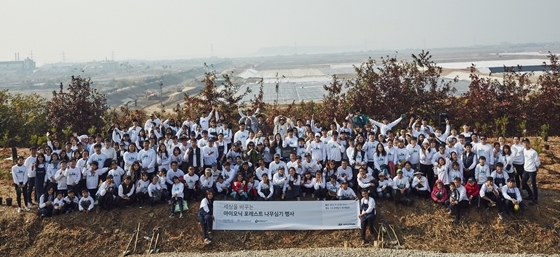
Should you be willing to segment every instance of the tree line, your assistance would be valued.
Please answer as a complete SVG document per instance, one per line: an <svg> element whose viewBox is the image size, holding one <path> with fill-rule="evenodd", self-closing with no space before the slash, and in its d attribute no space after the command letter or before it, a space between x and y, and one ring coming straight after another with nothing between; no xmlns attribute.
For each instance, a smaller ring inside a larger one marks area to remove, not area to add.
<svg viewBox="0 0 560 257"><path fill-rule="evenodd" d="M406 61L387 56L377 60L370 58L355 68L356 78L343 80L334 75L330 84L324 85L325 93L321 102L311 101L285 104L264 102L263 83L261 79L259 91L254 93L249 103L241 103L242 98L254 92L234 81L234 73L218 74L207 67L202 91L197 96L185 93L183 105L176 105L172 112L167 112L163 109L155 114L160 118L189 119L193 120L208 113L215 106L223 118L235 124L239 118L236 106L240 104L242 108L259 109L270 123L278 115L306 119L313 118L326 126L335 119L342 121L348 114L359 110L373 119L397 117L403 114L427 118L432 124L439 125L438 115L443 112L448 114L453 127L458 128L465 123L490 136L538 135L546 139L550 135L560 135L560 64L555 54L549 54L547 62L543 63L544 72L537 76L532 72L522 72L522 67L507 68L501 79L482 77L474 65L470 69L470 83L468 91L460 95L454 95L456 79L451 81L442 79L442 68L433 61L429 52L423 51L417 55L412 55L412 61ZM111 124L117 123L122 126L130 126L134 118L144 121L148 116L143 110L131 110L125 106L109 108L104 94L92 87L92 80L74 75L68 85L60 84L60 89L54 92L50 101L36 94L13 94L6 90L0 91L0 147L41 145L45 143L47 131L63 142L69 139L73 132L90 135L99 133L105 136ZM282 86L278 81L276 89Z"/></svg>

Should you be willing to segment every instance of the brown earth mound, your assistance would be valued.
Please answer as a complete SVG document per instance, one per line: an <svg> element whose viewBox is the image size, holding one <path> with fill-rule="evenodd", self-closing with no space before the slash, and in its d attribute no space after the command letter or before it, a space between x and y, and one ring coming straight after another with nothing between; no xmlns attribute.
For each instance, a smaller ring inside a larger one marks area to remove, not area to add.
<svg viewBox="0 0 560 257"><path fill-rule="evenodd" d="M136 253L144 253L149 243L144 237L151 237L153 228L162 227L163 242L159 245L160 252L186 252L252 250L287 248L313 248L339 246L358 247L374 247L360 245L358 230L327 231L216 231L212 245L203 245L196 217L199 203L189 203L189 211L184 219L168 218L168 207L162 205L145 209L131 208L90 214L76 213L41 220L33 213L18 214L15 207L0 206L0 256L59 256L100 255L117 256L123 252L139 222L141 226ZM451 225L451 218L442 207L416 198L413 207L396 206L393 202L384 201L378 202L378 220L393 225L403 247L409 249L466 253L477 252L528 253L540 253L547 254L558 253L560 222L560 166L558 157L560 150L560 138L553 138L549 143L552 150L543 152L540 156L543 163L538 175L540 194L540 202L525 212L499 220L495 209L489 217L482 212L476 213L473 208L465 214L459 225ZM10 155L8 150L2 150L0 154L1 161L0 172L0 197L15 197L11 183L10 168L13 162L4 160Z"/></svg>

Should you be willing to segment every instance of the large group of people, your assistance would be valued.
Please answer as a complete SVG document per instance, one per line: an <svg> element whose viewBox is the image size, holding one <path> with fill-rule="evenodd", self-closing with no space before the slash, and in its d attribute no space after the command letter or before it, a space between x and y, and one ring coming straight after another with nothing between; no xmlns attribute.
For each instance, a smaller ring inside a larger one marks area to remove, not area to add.
<svg viewBox="0 0 560 257"><path fill-rule="evenodd" d="M375 220L375 200L391 201L408 206L412 205L415 198L426 199L445 206L455 217L452 222L459 222L460 214L468 207L483 208L489 215L493 206L497 206L499 218L527 207L525 203L538 204L538 193L536 178L540 161L528 138L513 137L511 144L502 136L494 144L488 143L486 136L463 125L461 132L451 128L447 119L443 128L430 126L426 119L410 119L409 124L402 124L405 114L391 122L385 117L380 121L369 119L359 111L348 115L340 125L335 118L327 126L312 117L308 120L278 116L269 124L259 110L244 113L239 109L240 120L232 124L221 118L214 107L208 115L195 120L177 121L170 119L163 121L152 114L142 127L137 119L129 129L113 124L104 139L101 135L75 135L67 142L61 142L48 135L48 145L31 148L31 154L27 158L20 156L12 169L13 178L19 213L37 204L41 218L77 211L88 213L95 208L108 210L133 206L140 208L164 203L170 205L170 218L178 212L181 219L187 201L202 201L198 215L204 241L209 243L212 236L212 204L214 199L232 199L240 201L360 200L360 217L362 224L362 238L365 243L365 231ZM526 191L527 197L523 199L520 188Z"/></svg>

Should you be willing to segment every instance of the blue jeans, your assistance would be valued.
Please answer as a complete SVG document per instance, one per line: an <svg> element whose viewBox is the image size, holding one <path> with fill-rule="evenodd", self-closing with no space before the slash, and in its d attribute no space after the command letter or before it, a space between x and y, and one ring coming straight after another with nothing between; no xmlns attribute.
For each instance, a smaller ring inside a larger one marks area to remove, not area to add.
<svg viewBox="0 0 560 257"><path fill-rule="evenodd" d="M528 193L531 198L536 202L538 201L538 191L536 181L537 171L533 172L529 172L525 171L523 174L522 179L522 183L523 189L527 190ZM527 183L530 178L531 182L531 184L532 190L529 186L528 183Z"/></svg>

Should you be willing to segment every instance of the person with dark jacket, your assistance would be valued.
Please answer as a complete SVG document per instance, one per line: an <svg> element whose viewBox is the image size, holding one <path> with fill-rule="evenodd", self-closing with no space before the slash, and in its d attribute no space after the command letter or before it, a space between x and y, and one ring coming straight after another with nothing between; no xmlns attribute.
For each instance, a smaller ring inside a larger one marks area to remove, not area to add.
<svg viewBox="0 0 560 257"><path fill-rule="evenodd" d="M206 190L206 196L201 202L198 214L198 218L200 223L202 236L204 239L204 243L208 244L211 243L212 235L212 224L214 220L213 211L213 190Z"/></svg>

